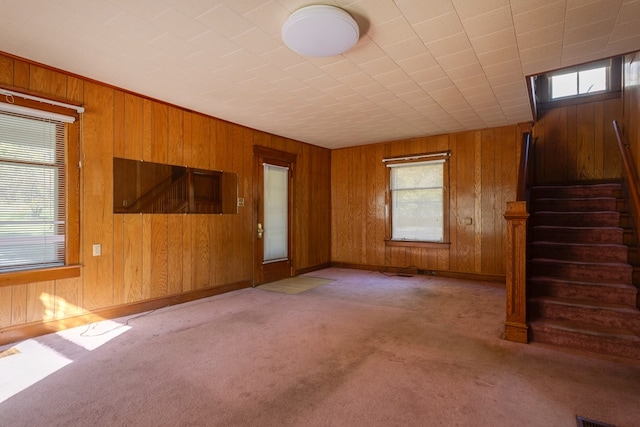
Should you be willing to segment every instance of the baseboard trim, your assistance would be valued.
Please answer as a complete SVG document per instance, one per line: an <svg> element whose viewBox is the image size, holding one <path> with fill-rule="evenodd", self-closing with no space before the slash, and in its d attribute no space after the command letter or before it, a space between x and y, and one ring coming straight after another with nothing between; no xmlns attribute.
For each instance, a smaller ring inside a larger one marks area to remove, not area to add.
<svg viewBox="0 0 640 427"><path fill-rule="evenodd" d="M384 266L378 265L360 264L337 262L332 262L330 266L338 268L345 268L362 270L377 271L387 273L404 275L404 274L436 276L468 280L494 282L499 283L506 283L506 275L485 274L440 270L436 270L411 267Z"/></svg>
<svg viewBox="0 0 640 427"><path fill-rule="evenodd" d="M321 270L327 268L329 268L333 265L329 262L321 264L314 266L308 267L301 269L295 270L295 276L308 273L315 271Z"/></svg>
<svg viewBox="0 0 640 427"><path fill-rule="evenodd" d="M72 317L50 321L25 324L0 330L0 345L8 344L43 335L102 320L111 319L166 307L221 294L240 289L251 287L251 280L241 281L217 287L204 289L163 297L98 310Z"/></svg>

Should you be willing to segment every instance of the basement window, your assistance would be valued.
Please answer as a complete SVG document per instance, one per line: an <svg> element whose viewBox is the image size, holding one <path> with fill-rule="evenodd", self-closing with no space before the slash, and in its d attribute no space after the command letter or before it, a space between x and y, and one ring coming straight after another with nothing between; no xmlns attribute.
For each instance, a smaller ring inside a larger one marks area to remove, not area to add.
<svg viewBox="0 0 640 427"><path fill-rule="evenodd" d="M617 57L571 67L539 75L534 78L537 102L541 108L569 105L585 102L590 102L619 97L621 93L621 57Z"/></svg>
<svg viewBox="0 0 640 427"><path fill-rule="evenodd" d="M447 195L448 179L448 152L440 153L424 154L383 160L389 170L388 177L387 244L399 246L422 246L432 244L442 244L448 241L448 229L447 225L448 211L448 199Z"/></svg>

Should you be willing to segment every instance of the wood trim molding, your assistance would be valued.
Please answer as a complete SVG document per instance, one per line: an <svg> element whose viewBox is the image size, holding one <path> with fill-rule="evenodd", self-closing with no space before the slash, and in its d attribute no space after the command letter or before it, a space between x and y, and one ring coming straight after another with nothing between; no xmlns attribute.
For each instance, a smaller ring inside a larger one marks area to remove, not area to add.
<svg viewBox="0 0 640 427"><path fill-rule="evenodd" d="M460 272L444 270L437 270L425 268L414 268L412 270L417 271L416 275L436 276L461 279L466 280L482 281L486 282L505 283L505 275L486 274L465 272ZM330 267L384 272L387 273L405 273L411 268L405 267L349 263L337 262L332 262Z"/></svg>
<svg viewBox="0 0 640 427"><path fill-rule="evenodd" d="M97 321L116 318L162 308L199 299L221 294L250 287L250 280L245 280L221 286L194 291L182 294L153 299L90 312L77 316L53 321L25 324L0 330L0 345L8 344L46 334L52 333Z"/></svg>
<svg viewBox="0 0 640 427"><path fill-rule="evenodd" d="M304 269L295 270L294 275L296 276L320 270L327 268L329 268L332 266L330 262L326 262L328 263L325 263L314 266L303 268Z"/></svg>
<svg viewBox="0 0 640 427"><path fill-rule="evenodd" d="M65 266L51 268L30 270L24 270L12 272L0 273L0 287L25 284L37 282L54 280L71 278L80 276L81 265L69 265Z"/></svg>

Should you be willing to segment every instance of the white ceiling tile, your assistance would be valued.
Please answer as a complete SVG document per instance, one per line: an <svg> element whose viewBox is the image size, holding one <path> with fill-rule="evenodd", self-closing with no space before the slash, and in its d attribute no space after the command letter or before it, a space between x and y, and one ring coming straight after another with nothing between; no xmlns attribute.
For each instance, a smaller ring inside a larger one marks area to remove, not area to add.
<svg viewBox="0 0 640 427"><path fill-rule="evenodd" d="M422 55L428 52L427 48L419 38L415 37L414 38L408 39L392 45L386 46L384 50L387 55L396 63Z"/></svg>
<svg viewBox="0 0 640 427"><path fill-rule="evenodd" d="M462 23L464 28L470 39L505 30L509 30L513 31L513 21L510 7L508 5L496 9L481 15L472 17L467 19L463 18Z"/></svg>
<svg viewBox="0 0 640 427"><path fill-rule="evenodd" d="M252 29L253 25L241 16L222 3L213 9L196 18L198 22L212 29L218 33L226 37L232 38Z"/></svg>
<svg viewBox="0 0 640 427"><path fill-rule="evenodd" d="M565 5L564 1L559 1L557 2L541 2L544 4L539 7L534 9L529 9L521 13L514 14L513 18L514 22L514 27L517 34L525 33L547 27L560 23L564 24L565 12Z"/></svg>
<svg viewBox="0 0 640 427"><path fill-rule="evenodd" d="M354 48L340 56L325 58L302 57L283 46L280 34L282 23L295 10L309 4L303 0L117 0L101 2L66 0L67 9L61 11L50 0L1 0L0 50L239 124L330 148L510 124L532 119L524 76L581 62L640 49L640 0L329 0L325 3L347 9L361 26L361 37Z"/></svg>
<svg viewBox="0 0 640 427"><path fill-rule="evenodd" d="M427 47L433 56L439 59L439 58L456 54L463 52L470 53L472 48L466 33L458 33L458 34L426 43Z"/></svg>
<svg viewBox="0 0 640 427"><path fill-rule="evenodd" d="M453 11L452 11L444 15L439 16L435 18L412 25L417 35L422 39L424 43L429 43L433 41L449 37L463 32L464 30L459 18L457 14Z"/></svg>

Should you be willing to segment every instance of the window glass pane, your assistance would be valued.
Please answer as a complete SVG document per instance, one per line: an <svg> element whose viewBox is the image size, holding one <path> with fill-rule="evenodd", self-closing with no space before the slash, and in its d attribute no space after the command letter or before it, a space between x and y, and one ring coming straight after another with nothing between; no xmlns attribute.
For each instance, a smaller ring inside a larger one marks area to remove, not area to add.
<svg viewBox="0 0 640 427"><path fill-rule="evenodd" d="M393 222L392 229L392 233L393 239L402 240L433 241L443 241L443 189L414 190L402 190L394 191L392 195Z"/></svg>
<svg viewBox="0 0 640 427"><path fill-rule="evenodd" d="M436 242L442 242L444 238L444 185L443 180L444 162L438 161L429 163L398 165L391 166L391 203L392 217L391 232L393 240L427 241Z"/></svg>
<svg viewBox="0 0 640 427"><path fill-rule="evenodd" d="M579 72L579 93L581 94L594 93L592 92L602 91L607 89L607 78L606 67L602 67L595 69L587 70Z"/></svg>
<svg viewBox="0 0 640 427"><path fill-rule="evenodd" d="M46 119L36 119L15 114L2 112L0 116L0 272L64 265L65 247L64 170L64 124Z"/></svg>
<svg viewBox="0 0 640 427"><path fill-rule="evenodd" d="M568 96L578 95L577 88L577 75L576 71L571 73L565 74L552 76L551 79L552 99Z"/></svg>
<svg viewBox="0 0 640 427"><path fill-rule="evenodd" d="M264 262L271 262L286 259L288 259L288 183L289 169L268 164L264 164L264 223L263 252Z"/></svg>

